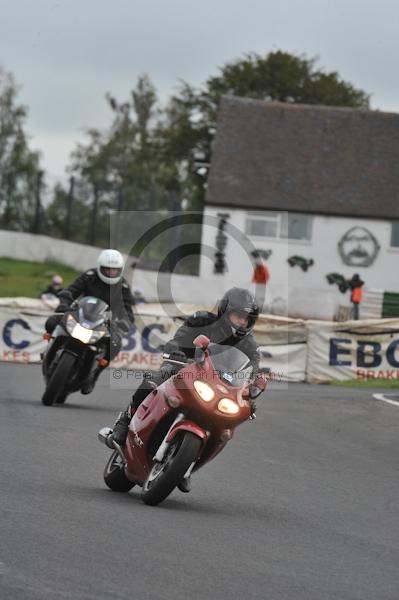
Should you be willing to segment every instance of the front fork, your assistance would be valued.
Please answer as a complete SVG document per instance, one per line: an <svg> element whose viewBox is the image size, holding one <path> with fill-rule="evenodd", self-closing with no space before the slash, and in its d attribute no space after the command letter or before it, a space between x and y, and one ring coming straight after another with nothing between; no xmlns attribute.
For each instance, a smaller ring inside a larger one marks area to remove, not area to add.
<svg viewBox="0 0 399 600"><path fill-rule="evenodd" d="M170 441L167 441L170 433L176 425L184 419L183 413L178 413L175 419L169 429L157 451L153 458L154 461L161 462L164 458L166 451L170 445Z"/></svg>
<svg viewBox="0 0 399 600"><path fill-rule="evenodd" d="M206 442L210 434L210 432L203 429L188 421L188 422L179 426L179 423L185 422L185 415L179 412L174 421L170 427L161 444L153 458L154 461L161 463L164 459L167 449L173 441L175 436L175 432L179 431L189 431L198 436L201 440ZM189 477L197 462L197 460L193 461L184 475L184 478Z"/></svg>

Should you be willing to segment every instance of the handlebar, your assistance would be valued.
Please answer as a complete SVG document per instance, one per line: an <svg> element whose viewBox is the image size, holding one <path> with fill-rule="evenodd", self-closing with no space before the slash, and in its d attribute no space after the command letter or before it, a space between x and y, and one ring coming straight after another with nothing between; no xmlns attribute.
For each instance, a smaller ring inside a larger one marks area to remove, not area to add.
<svg viewBox="0 0 399 600"><path fill-rule="evenodd" d="M188 358L185 359L187 360L178 360L170 358L169 359L169 354L163 354L162 357L164 361L172 364L183 365L192 364L195 362L194 359Z"/></svg>

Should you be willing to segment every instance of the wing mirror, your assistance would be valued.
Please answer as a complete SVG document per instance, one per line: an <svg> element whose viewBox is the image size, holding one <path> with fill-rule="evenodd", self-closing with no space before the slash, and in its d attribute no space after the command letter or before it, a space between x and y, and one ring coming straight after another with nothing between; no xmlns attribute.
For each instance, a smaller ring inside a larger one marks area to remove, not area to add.
<svg viewBox="0 0 399 600"><path fill-rule="evenodd" d="M203 350L204 351L208 348L210 341L210 339L206 336L202 334L196 337L193 342L195 346Z"/></svg>
<svg viewBox="0 0 399 600"><path fill-rule="evenodd" d="M203 366L205 362L206 354L200 347L196 347L195 350L194 356L194 360L196 364L202 367Z"/></svg>
<svg viewBox="0 0 399 600"><path fill-rule="evenodd" d="M195 338L193 343L196 346L194 356L195 363L202 367L204 365L206 356L206 351L210 342L209 338L206 336L201 334Z"/></svg>
<svg viewBox="0 0 399 600"><path fill-rule="evenodd" d="M266 382L265 378L261 375L258 375L252 385L250 386L249 391L249 396L252 400L256 398L265 390L266 386Z"/></svg>

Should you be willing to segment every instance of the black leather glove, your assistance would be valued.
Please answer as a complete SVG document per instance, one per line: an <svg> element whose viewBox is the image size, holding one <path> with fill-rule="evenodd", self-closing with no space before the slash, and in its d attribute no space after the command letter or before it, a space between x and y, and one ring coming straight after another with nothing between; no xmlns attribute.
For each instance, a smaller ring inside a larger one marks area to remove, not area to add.
<svg viewBox="0 0 399 600"><path fill-rule="evenodd" d="M56 312L59 313L65 313L68 309L69 311L70 306L69 305L64 303L63 304L62 300L56 309Z"/></svg>
<svg viewBox="0 0 399 600"><path fill-rule="evenodd" d="M164 354L164 358L167 360L172 360L184 362L188 359L187 358L184 352L180 350L174 350L168 354L170 355L168 356Z"/></svg>
<svg viewBox="0 0 399 600"><path fill-rule="evenodd" d="M115 322L111 322L109 326L111 342L114 346L118 346L120 347L122 343L123 334L122 333L118 327Z"/></svg>
<svg viewBox="0 0 399 600"><path fill-rule="evenodd" d="M58 298L59 296L60 303L56 310L56 312L64 313L65 312L69 309L71 304L73 301L73 297L71 293L68 289L65 289L60 292L59 293Z"/></svg>
<svg viewBox="0 0 399 600"><path fill-rule="evenodd" d="M122 334L122 335L126 335L129 332L131 324L127 321L120 319L122 320L119 320L112 322L112 325L116 327Z"/></svg>
<svg viewBox="0 0 399 600"><path fill-rule="evenodd" d="M178 351L179 349L178 343L172 340L171 340L167 342L166 342L163 347L163 353L168 354L170 354L175 351Z"/></svg>
<svg viewBox="0 0 399 600"><path fill-rule="evenodd" d="M52 315L46 320L45 325L45 329L48 333L52 334L54 330L60 321L61 317L56 315Z"/></svg>

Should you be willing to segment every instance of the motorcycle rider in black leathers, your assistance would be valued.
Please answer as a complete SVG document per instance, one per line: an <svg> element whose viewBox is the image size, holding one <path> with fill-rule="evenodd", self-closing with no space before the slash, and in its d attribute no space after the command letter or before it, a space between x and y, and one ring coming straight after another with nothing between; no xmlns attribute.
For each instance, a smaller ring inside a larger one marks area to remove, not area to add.
<svg viewBox="0 0 399 600"><path fill-rule="evenodd" d="M167 362L167 360L184 360L188 358L194 358L195 348L193 341L200 334L206 335L211 342L224 345L235 346L249 357L253 368L253 377L255 377L259 367L260 353L252 332L259 313L259 308L253 295L245 289L234 287L226 292L218 305L218 314L204 311L197 312L187 318L183 325L177 330L173 338L165 346L163 352L166 360L157 373L146 373L142 382L134 394L131 402L125 412L121 413L114 425L114 429L107 442L108 446L113 448L112 441L120 445L124 445L126 441L130 420L140 404L150 392L168 378L178 372L179 368L175 365ZM191 488L190 478L185 478L178 486L181 491L188 492ZM255 411L255 404L251 401L253 414Z"/></svg>
<svg viewBox="0 0 399 600"><path fill-rule="evenodd" d="M75 281L59 293L60 304L56 310L59 314L68 310L72 301L81 296L93 296L106 302L112 311L112 320L110 324L110 343L106 345L104 358L109 362L117 355L121 347L123 335L127 334L134 320L132 309L134 302L129 285L122 275L124 264L123 256L116 250L108 249L101 252L97 261L97 268L90 269L77 277ZM93 390L95 383L104 367L97 365L90 378L81 388L82 394L89 394ZM51 334L63 315L52 315L46 320L45 328Z"/></svg>

